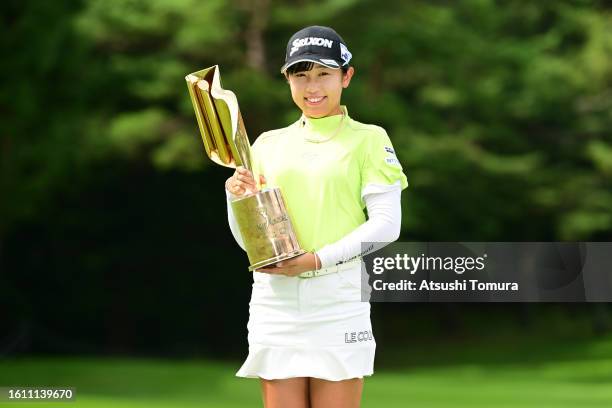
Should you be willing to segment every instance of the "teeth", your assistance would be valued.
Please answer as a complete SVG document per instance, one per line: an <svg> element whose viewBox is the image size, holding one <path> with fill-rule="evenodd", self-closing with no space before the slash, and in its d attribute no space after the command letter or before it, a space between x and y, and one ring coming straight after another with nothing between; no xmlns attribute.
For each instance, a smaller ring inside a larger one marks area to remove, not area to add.
<svg viewBox="0 0 612 408"><path fill-rule="evenodd" d="M322 100L323 98L324 97L320 97L316 98L307 98L308 101L312 103L316 103Z"/></svg>

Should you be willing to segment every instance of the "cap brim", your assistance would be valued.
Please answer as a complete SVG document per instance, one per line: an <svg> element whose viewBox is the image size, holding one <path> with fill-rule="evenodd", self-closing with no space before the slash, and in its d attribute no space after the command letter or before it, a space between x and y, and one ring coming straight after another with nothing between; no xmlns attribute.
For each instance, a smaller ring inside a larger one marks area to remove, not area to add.
<svg viewBox="0 0 612 408"><path fill-rule="evenodd" d="M330 60L327 58L321 58L316 56L312 56L304 55L298 59L290 61L286 63L281 68L280 72L284 74L287 69L291 66L297 63L302 62L313 62L324 66L331 69L339 69L342 67L339 65L332 65L328 63L323 62L322 60Z"/></svg>

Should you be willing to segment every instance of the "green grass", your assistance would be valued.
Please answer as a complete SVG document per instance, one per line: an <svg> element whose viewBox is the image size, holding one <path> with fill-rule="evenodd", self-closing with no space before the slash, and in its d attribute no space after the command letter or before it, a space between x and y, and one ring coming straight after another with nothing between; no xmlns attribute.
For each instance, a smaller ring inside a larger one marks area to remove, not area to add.
<svg viewBox="0 0 612 408"><path fill-rule="evenodd" d="M386 353L374 376L366 379L363 408L426 407L439 408L496 407L570 408L612 407L612 337L595 340L560 341L553 343L523 343L512 348L502 344L456 346L454 353L451 349L416 347L396 353ZM0 403L9 407L138 408L205 407L210 408L261 407L258 380L233 377L241 362L221 362L201 360L179 361L147 359L75 358L4 359L0 364L0 385L43 386L68 386L77 388L77 401L73 403Z"/></svg>

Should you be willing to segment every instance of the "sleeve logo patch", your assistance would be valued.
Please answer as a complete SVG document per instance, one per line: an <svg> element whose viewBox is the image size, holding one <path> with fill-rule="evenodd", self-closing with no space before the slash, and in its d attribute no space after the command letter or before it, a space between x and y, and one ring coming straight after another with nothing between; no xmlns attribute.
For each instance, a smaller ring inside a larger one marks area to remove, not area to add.
<svg viewBox="0 0 612 408"><path fill-rule="evenodd" d="M394 150L390 147L384 147L385 151L390 154L395 155L395 154Z"/></svg>
<svg viewBox="0 0 612 408"><path fill-rule="evenodd" d="M394 157L392 158L389 157L385 159L385 161L387 164L401 166L399 161L398 159Z"/></svg>

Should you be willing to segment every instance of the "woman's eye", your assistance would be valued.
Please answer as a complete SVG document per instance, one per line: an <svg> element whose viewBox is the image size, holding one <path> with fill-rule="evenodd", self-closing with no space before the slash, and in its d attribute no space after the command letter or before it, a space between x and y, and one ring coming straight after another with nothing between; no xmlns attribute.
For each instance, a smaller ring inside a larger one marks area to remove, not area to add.
<svg viewBox="0 0 612 408"><path fill-rule="evenodd" d="M321 72L320 74L321 76L326 75L330 75L326 72Z"/></svg>

